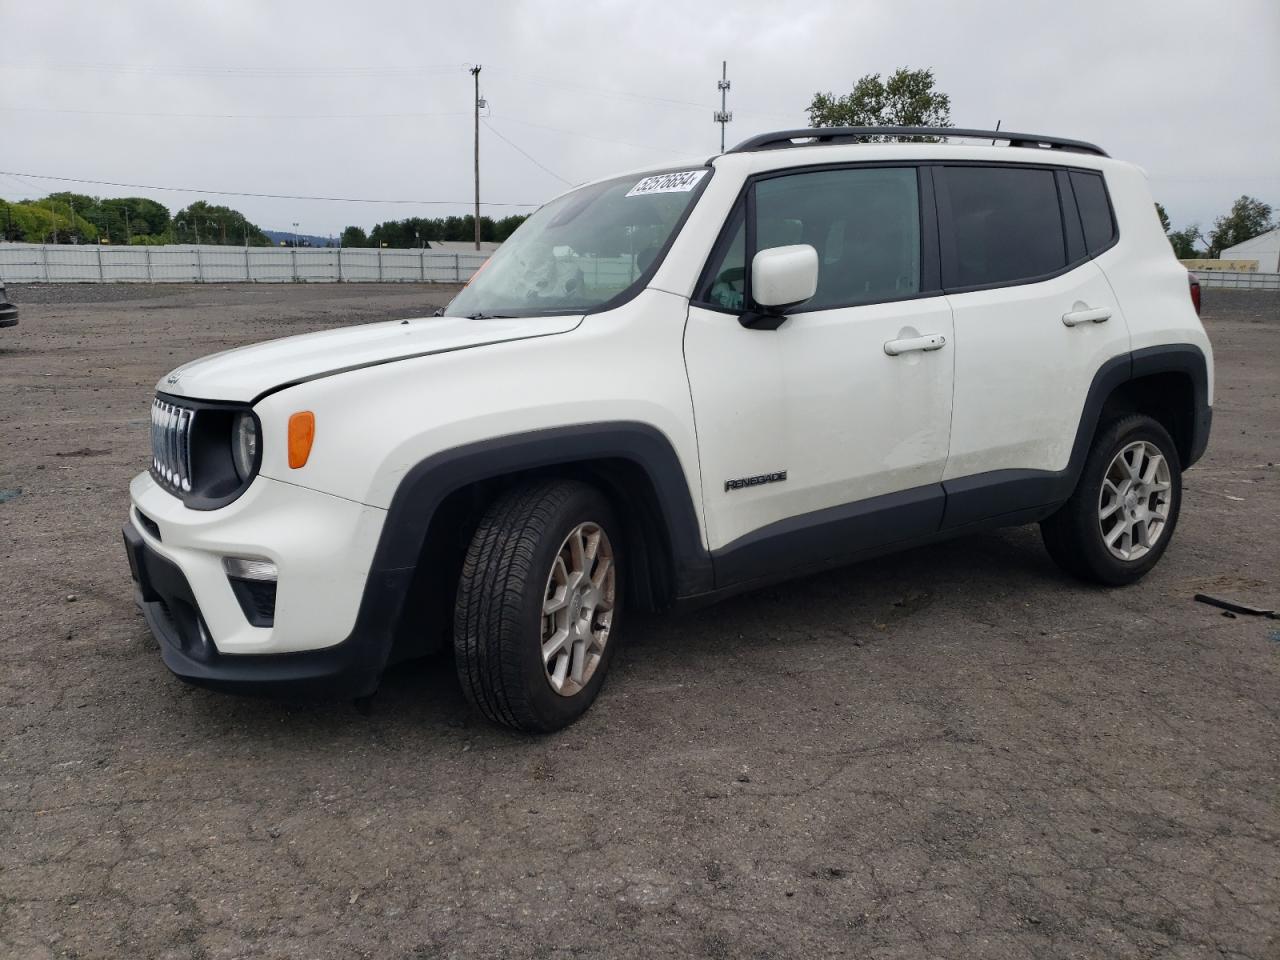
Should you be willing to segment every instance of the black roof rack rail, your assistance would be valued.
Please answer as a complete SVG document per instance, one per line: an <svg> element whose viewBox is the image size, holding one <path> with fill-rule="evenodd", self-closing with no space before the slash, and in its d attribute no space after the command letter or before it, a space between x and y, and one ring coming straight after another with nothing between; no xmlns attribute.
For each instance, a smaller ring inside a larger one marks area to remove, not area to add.
<svg viewBox="0 0 1280 960"><path fill-rule="evenodd" d="M823 144L857 142L869 137L909 138L913 137L956 138L975 138L1008 141L1009 146L1059 149L1108 157L1107 153L1092 143L1069 139L1008 131L984 130L942 127L898 126L875 127L832 127L796 129L763 134L747 139L730 149L727 153L735 153ZM794 140L807 141L795 144Z"/></svg>

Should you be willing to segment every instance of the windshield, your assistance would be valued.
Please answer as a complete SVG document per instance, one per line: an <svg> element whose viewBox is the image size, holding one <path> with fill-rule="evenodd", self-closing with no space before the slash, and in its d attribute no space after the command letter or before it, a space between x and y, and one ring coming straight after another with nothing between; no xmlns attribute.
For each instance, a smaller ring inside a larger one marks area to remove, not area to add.
<svg viewBox="0 0 1280 960"><path fill-rule="evenodd" d="M539 209L511 235L451 303L445 313L454 316L488 317L589 311L636 289L645 281L711 172L708 168L698 168L619 178L574 190Z"/></svg>

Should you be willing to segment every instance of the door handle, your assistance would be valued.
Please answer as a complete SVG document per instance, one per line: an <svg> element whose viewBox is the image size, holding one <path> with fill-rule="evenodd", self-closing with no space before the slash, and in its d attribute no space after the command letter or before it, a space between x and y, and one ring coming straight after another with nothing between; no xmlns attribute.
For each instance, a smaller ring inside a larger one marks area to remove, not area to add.
<svg viewBox="0 0 1280 960"><path fill-rule="evenodd" d="M940 349L947 343L944 335L924 335L908 338L891 340L884 343L883 349L886 355L893 356L916 351L932 351Z"/></svg>
<svg viewBox="0 0 1280 960"><path fill-rule="evenodd" d="M1073 309L1062 316L1062 323L1069 327L1089 323L1103 323L1111 318L1112 312L1110 308L1087 308L1083 303L1077 303Z"/></svg>

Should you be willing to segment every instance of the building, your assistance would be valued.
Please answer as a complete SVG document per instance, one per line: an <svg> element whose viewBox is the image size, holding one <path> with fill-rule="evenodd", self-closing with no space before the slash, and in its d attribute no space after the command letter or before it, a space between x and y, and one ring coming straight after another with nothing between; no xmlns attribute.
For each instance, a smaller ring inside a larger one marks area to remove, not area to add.
<svg viewBox="0 0 1280 960"><path fill-rule="evenodd" d="M1235 245L1224 249L1218 254L1222 260L1253 260L1258 262L1257 271L1268 273L1280 273L1280 226L1267 232Z"/></svg>

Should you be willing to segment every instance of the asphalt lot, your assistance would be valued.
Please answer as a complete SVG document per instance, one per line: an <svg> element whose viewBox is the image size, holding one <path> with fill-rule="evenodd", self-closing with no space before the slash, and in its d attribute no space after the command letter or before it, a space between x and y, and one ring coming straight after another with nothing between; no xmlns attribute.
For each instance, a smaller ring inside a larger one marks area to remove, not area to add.
<svg viewBox="0 0 1280 960"><path fill-rule="evenodd" d="M599 703L570 731L537 740L490 727L470 713L444 657L394 672L365 718L347 704L279 704L191 690L168 675L134 604L120 538L129 478L147 462L148 405L156 379L179 362L232 345L344 323L427 313L450 296L440 286L10 287L22 325L0 333L0 958L128 958L743 957L1280 957L1280 622L1226 615L1191 600L1200 591L1280 606L1280 295L1206 289L1205 318L1217 355L1216 427L1206 459L1187 475L1183 514L1171 550L1146 582L1124 590L1089 589L1062 578L1031 527L978 536L755 593L694 614L632 622Z"/></svg>

